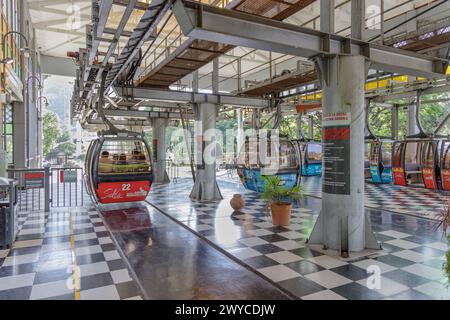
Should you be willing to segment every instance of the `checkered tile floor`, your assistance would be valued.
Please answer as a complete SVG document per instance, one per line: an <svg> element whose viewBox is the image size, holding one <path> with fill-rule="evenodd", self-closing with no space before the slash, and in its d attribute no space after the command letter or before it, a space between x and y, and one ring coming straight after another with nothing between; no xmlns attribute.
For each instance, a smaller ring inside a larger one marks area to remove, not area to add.
<svg viewBox="0 0 450 320"><path fill-rule="evenodd" d="M99 299L103 300L112 299L141 299L142 295L136 284L128 274L128 270L115 248L109 233L105 228L101 219L94 208L62 208L53 210L47 215L42 212L23 212L19 214L20 231L12 249L8 250L0 250L0 300L9 299L56 299L73 300L78 298L82 300ZM73 288L73 279L78 279L79 291Z"/></svg>
<svg viewBox="0 0 450 320"><path fill-rule="evenodd" d="M188 197L191 187L190 180L180 180L177 184L163 185L154 185L148 201L192 230L209 241L221 250L301 299L450 299L450 291L445 287L446 281L442 269L447 244L443 240L440 233L434 230L435 222L410 216L400 215L374 209L369 209L374 230L379 241L382 241L384 250L373 256L365 257L350 261L344 261L308 248L305 244L305 239L309 236L320 209L320 200L308 197L303 200L300 206L294 206L291 224L287 227L274 227L265 212L265 205L257 193L246 191L236 184L225 181L220 181L220 187L224 197L224 201L207 203L191 202ZM368 266L378 266L381 273L381 287L377 289L368 289ZM240 213L234 213L229 204L232 193L244 193L246 206Z"/></svg>
<svg viewBox="0 0 450 320"><path fill-rule="evenodd" d="M438 219L438 211L443 209L445 195L427 189L414 187L405 187L383 184L378 185L370 183L366 183L365 198L365 206L371 208L377 208L397 213L411 215L436 220ZM321 177L302 177L302 184L305 188L306 194L316 197L321 198L322 194L321 189Z"/></svg>
<svg viewBox="0 0 450 320"><path fill-rule="evenodd" d="M365 198L365 206L369 208L381 209L396 213L421 217L429 219L438 220L439 210L442 210L446 198L445 194L421 188L413 187L404 187L392 185L378 185L370 183L366 183ZM318 198L322 197L321 177L302 177L302 184L305 190L305 194ZM224 175L222 178L240 185L240 183L236 177L231 178Z"/></svg>

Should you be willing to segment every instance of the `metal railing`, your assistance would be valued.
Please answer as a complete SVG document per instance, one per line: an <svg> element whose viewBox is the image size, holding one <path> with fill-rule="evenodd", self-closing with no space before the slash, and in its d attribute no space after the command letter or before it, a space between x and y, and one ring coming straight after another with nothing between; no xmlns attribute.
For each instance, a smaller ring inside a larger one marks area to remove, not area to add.
<svg viewBox="0 0 450 320"><path fill-rule="evenodd" d="M11 180L6 180L6 181L2 179L2 185L0 185L0 248L2 249L11 248L12 244L16 237L17 233L19 229L19 222L16 209L17 203L17 181Z"/></svg>
<svg viewBox="0 0 450 320"><path fill-rule="evenodd" d="M85 205L89 200L83 180L83 169L78 167L68 167L54 168L47 167L35 169L8 169L9 178L14 179L18 182L18 194L17 198L19 211L38 211L43 210L48 213L51 207L75 207Z"/></svg>
<svg viewBox="0 0 450 320"><path fill-rule="evenodd" d="M89 198L87 194L83 179L83 175L84 173L83 168L75 167L65 167L61 168L50 168L50 191L51 207L64 207L83 206Z"/></svg>
<svg viewBox="0 0 450 320"><path fill-rule="evenodd" d="M175 164L172 160L166 160L166 171L168 175L171 182L177 183L179 178L180 178L179 165Z"/></svg>

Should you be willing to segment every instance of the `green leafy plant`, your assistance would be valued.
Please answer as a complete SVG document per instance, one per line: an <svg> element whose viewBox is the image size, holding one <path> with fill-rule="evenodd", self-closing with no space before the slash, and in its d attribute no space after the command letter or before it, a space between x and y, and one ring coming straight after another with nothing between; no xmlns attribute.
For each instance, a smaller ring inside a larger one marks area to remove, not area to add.
<svg viewBox="0 0 450 320"><path fill-rule="evenodd" d="M443 267L444 271L448 279L448 281L447 285L450 286L450 234L447 235L448 231L450 227L450 198L446 198L443 204L443 209L438 211L438 217L439 221L437 225L436 230L440 229L442 226L443 237L447 236L448 249L446 253L446 258L444 261Z"/></svg>
<svg viewBox="0 0 450 320"><path fill-rule="evenodd" d="M445 238L445 236L450 226L450 199L446 199L443 204L443 209L438 211L437 217L438 217L439 222L436 227L436 231L442 227L442 231Z"/></svg>
<svg viewBox="0 0 450 320"><path fill-rule="evenodd" d="M281 204L300 199L303 195L303 189L301 186L297 186L290 188L283 186L283 182L279 176L274 175L272 176L262 176L265 182L261 196L265 200L269 202L269 204L275 203L276 204Z"/></svg>
<svg viewBox="0 0 450 320"><path fill-rule="evenodd" d="M444 265L444 272L446 273L448 280L448 285L450 285L450 235L447 236L448 244L449 248L446 253L446 259Z"/></svg>

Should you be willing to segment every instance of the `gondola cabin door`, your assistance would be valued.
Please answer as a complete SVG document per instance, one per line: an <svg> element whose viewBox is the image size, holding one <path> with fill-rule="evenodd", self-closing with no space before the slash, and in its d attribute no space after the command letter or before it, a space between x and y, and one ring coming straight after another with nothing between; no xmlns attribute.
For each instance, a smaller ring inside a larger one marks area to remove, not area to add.
<svg viewBox="0 0 450 320"><path fill-rule="evenodd" d="M439 183L438 185L437 172L437 149L438 141L428 141L424 143L423 165L422 172L423 180L425 188L430 189L438 189Z"/></svg>
<svg viewBox="0 0 450 320"><path fill-rule="evenodd" d="M442 186L444 190L450 190L450 141L444 141L442 147L441 173L442 185Z"/></svg>
<svg viewBox="0 0 450 320"><path fill-rule="evenodd" d="M372 182L377 183L382 183L380 165L380 161L381 143L379 142L372 142L370 145L370 171L372 179Z"/></svg>
<svg viewBox="0 0 450 320"><path fill-rule="evenodd" d="M403 143L395 143L393 147L393 159L392 163L393 179L395 185L405 186L407 185L406 176L404 165L404 155L406 144L406 143L401 142Z"/></svg>

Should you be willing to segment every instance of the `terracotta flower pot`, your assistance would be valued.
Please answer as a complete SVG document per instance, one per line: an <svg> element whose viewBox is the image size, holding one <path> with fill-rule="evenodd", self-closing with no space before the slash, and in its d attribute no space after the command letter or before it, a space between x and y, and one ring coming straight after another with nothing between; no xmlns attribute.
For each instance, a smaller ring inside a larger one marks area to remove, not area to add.
<svg viewBox="0 0 450 320"><path fill-rule="evenodd" d="M290 223L290 219L292 207L292 203L272 203L271 206L272 218L272 222L274 225L281 226L288 226Z"/></svg>
<svg viewBox="0 0 450 320"><path fill-rule="evenodd" d="M241 209L245 206L245 201L242 197L242 195L238 194L234 194L232 199L230 200L230 204L232 208L236 211L238 211Z"/></svg>

